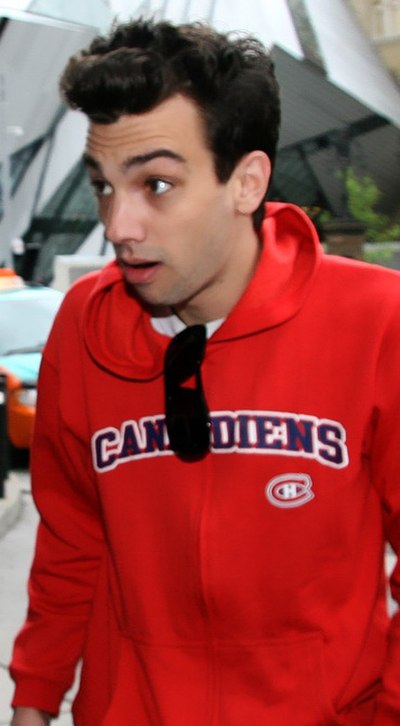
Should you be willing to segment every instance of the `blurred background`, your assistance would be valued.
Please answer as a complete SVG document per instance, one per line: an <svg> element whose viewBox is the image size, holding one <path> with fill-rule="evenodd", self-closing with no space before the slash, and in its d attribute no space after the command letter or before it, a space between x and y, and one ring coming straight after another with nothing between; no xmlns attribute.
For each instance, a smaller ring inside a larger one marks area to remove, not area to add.
<svg viewBox="0 0 400 726"><path fill-rule="evenodd" d="M87 269L104 263L104 257L112 254L96 219L96 206L80 159L85 138L86 120L78 113L64 109L58 94L58 77L69 56L88 43L95 34L106 32L115 18L123 20L140 15L181 21L205 19L221 30L247 31L256 35L271 49L282 91L283 122L277 163L269 198L294 202L302 206L314 220L328 250L400 268L400 6L400 0L248 0L164 0L140 2L129 0L10 0L0 5L0 265L13 267L24 278L63 289Z"/></svg>

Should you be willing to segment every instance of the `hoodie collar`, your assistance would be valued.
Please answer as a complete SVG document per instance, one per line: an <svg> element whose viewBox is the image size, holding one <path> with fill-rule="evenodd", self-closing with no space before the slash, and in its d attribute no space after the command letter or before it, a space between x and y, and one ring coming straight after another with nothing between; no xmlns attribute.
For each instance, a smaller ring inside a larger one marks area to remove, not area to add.
<svg viewBox="0 0 400 726"><path fill-rule="evenodd" d="M314 225L305 213L295 205L271 202L266 204L266 213L261 230L262 250L259 262L250 284L214 338L221 341L254 334L284 323L294 316L302 306L312 286L322 255L322 248Z"/></svg>
<svg viewBox="0 0 400 726"><path fill-rule="evenodd" d="M210 340L210 344L249 336L284 323L295 315L302 306L310 291L322 254L322 250L315 228L305 213L294 205L279 203L266 203L266 214L262 227L262 252L254 275L247 289L229 315ZM101 271L87 301L84 312L83 329L85 343L89 353L96 363L116 376L132 380L151 380L162 374L164 354L169 341L167 336L155 331L148 311L132 296L127 291L118 264L114 260Z"/></svg>

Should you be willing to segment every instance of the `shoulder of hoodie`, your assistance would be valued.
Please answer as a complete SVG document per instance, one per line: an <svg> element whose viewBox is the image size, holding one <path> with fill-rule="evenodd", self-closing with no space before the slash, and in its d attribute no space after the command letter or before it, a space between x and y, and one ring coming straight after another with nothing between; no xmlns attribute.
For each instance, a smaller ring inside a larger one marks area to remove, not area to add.
<svg viewBox="0 0 400 726"><path fill-rule="evenodd" d="M115 267L115 261L105 263L102 268L86 273L76 280L66 292L60 311L61 315L70 315L80 317L86 302L95 288L96 288L104 274L104 271L111 267Z"/></svg>
<svg viewBox="0 0 400 726"><path fill-rule="evenodd" d="M105 275L107 277L108 269L115 266L115 262L108 262L102 268L87 273L76 280L66 292L64 298L56 316L48 342L47 348L51 348L53 344L57 344L60 338L65 339L74 331L80 334L83 326L88 302L92 295L99 286L101 286Z"/></svg>
<svg viewBox="0 0 400 726"><path fill-rule="evenodd" d="M70 338L70 334L74 331L80 330L82 320L87 301L98 282L102 269L87 273L74 282L66 292L56 316L43 353L43 358L51 358L53 350L57 348L61 340L65 340Z"/></svg>
<svg viewBox="0 0 400 726"><path fill-rule="evenodd" d="M76 337L81 340L82 327L86 309L86 304L96 288L100 284L103 277L105 268L115 267L115 262L108 262L101 268L87 273L83 275L74 282L66 292L63 300L55 319L43 352L43 358L53 362L57 359L57 355L60 345L69 346Z"/></svg>
<svg viewBox="0 0 400 726"><path fill-rule="evenodd" d="M311 254L317 253L317 263L315 269L321 282L332 290L351 302L351 298L356 298L360 301L364 292L366 301L373 301L377 299L386 305L398 304L400 297L400 271L348 257L327 254L322 252L321 245L316 227L304 210L293 204L278 202L268 202L266 208L265 225L281 218L281 234L291 230L294 234L302 237L302 245L308 240Z"/></svg>
<svg viewBox="0 0 400 726"><path fill-rule="evenodd" d="M333 255L323 254L319 266L320 281L326 294L335 294L335 300L341 300L346 305L355 305L364 307L366 314L379 311L384 314L396 314L400 321L400 271L359 260Z"/></svg>

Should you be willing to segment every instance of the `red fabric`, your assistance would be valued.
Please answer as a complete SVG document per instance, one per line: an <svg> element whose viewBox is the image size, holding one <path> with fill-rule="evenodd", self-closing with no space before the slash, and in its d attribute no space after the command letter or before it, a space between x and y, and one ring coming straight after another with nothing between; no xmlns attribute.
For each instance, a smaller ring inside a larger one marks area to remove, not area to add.
<svg viewBox="0 0 400 726"><path fill-rule="evenodd" d="M162 357L169 339L154 331L146 313L127 295L115 264L78 282L66 297L44 354L33 458L33 493L42 516L30 586L30 612L14 649L12 672L17 684L14 703L53 711L71 681L77 659L83 657L82 685L75 706L76 726L152 726L248 726L393 726L400 723L400 679L397 617L388 625L383 560L385 537L399 551L400 473L400 375L400 274L349 260L323 257L312 225L296 207L270 204L265 222L263 255L251 285L223 325L208 342L201 375L213 422L213 450L200 462L183 462L169 451L163 420ZM398 594L399 574L394 572L393 593Z"/></svg>

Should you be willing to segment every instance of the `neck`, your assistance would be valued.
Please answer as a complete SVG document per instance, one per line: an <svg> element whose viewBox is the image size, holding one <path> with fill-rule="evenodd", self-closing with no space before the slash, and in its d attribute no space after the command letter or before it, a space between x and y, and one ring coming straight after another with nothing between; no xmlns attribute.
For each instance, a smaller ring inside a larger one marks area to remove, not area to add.
<svg viewBox="0 0 400 726"><path fill-rule="evenodd" d="M255 232L251 240L242 240L243 253L236 260L234 265L229 267L227 273L211 285L205 286L203 290L197 293L193 298L177 304L173 308L172 312L178 316L186 325L203 324L220 319L225 319L246 290L255 272L261 252L261 243Z"/></svg>

